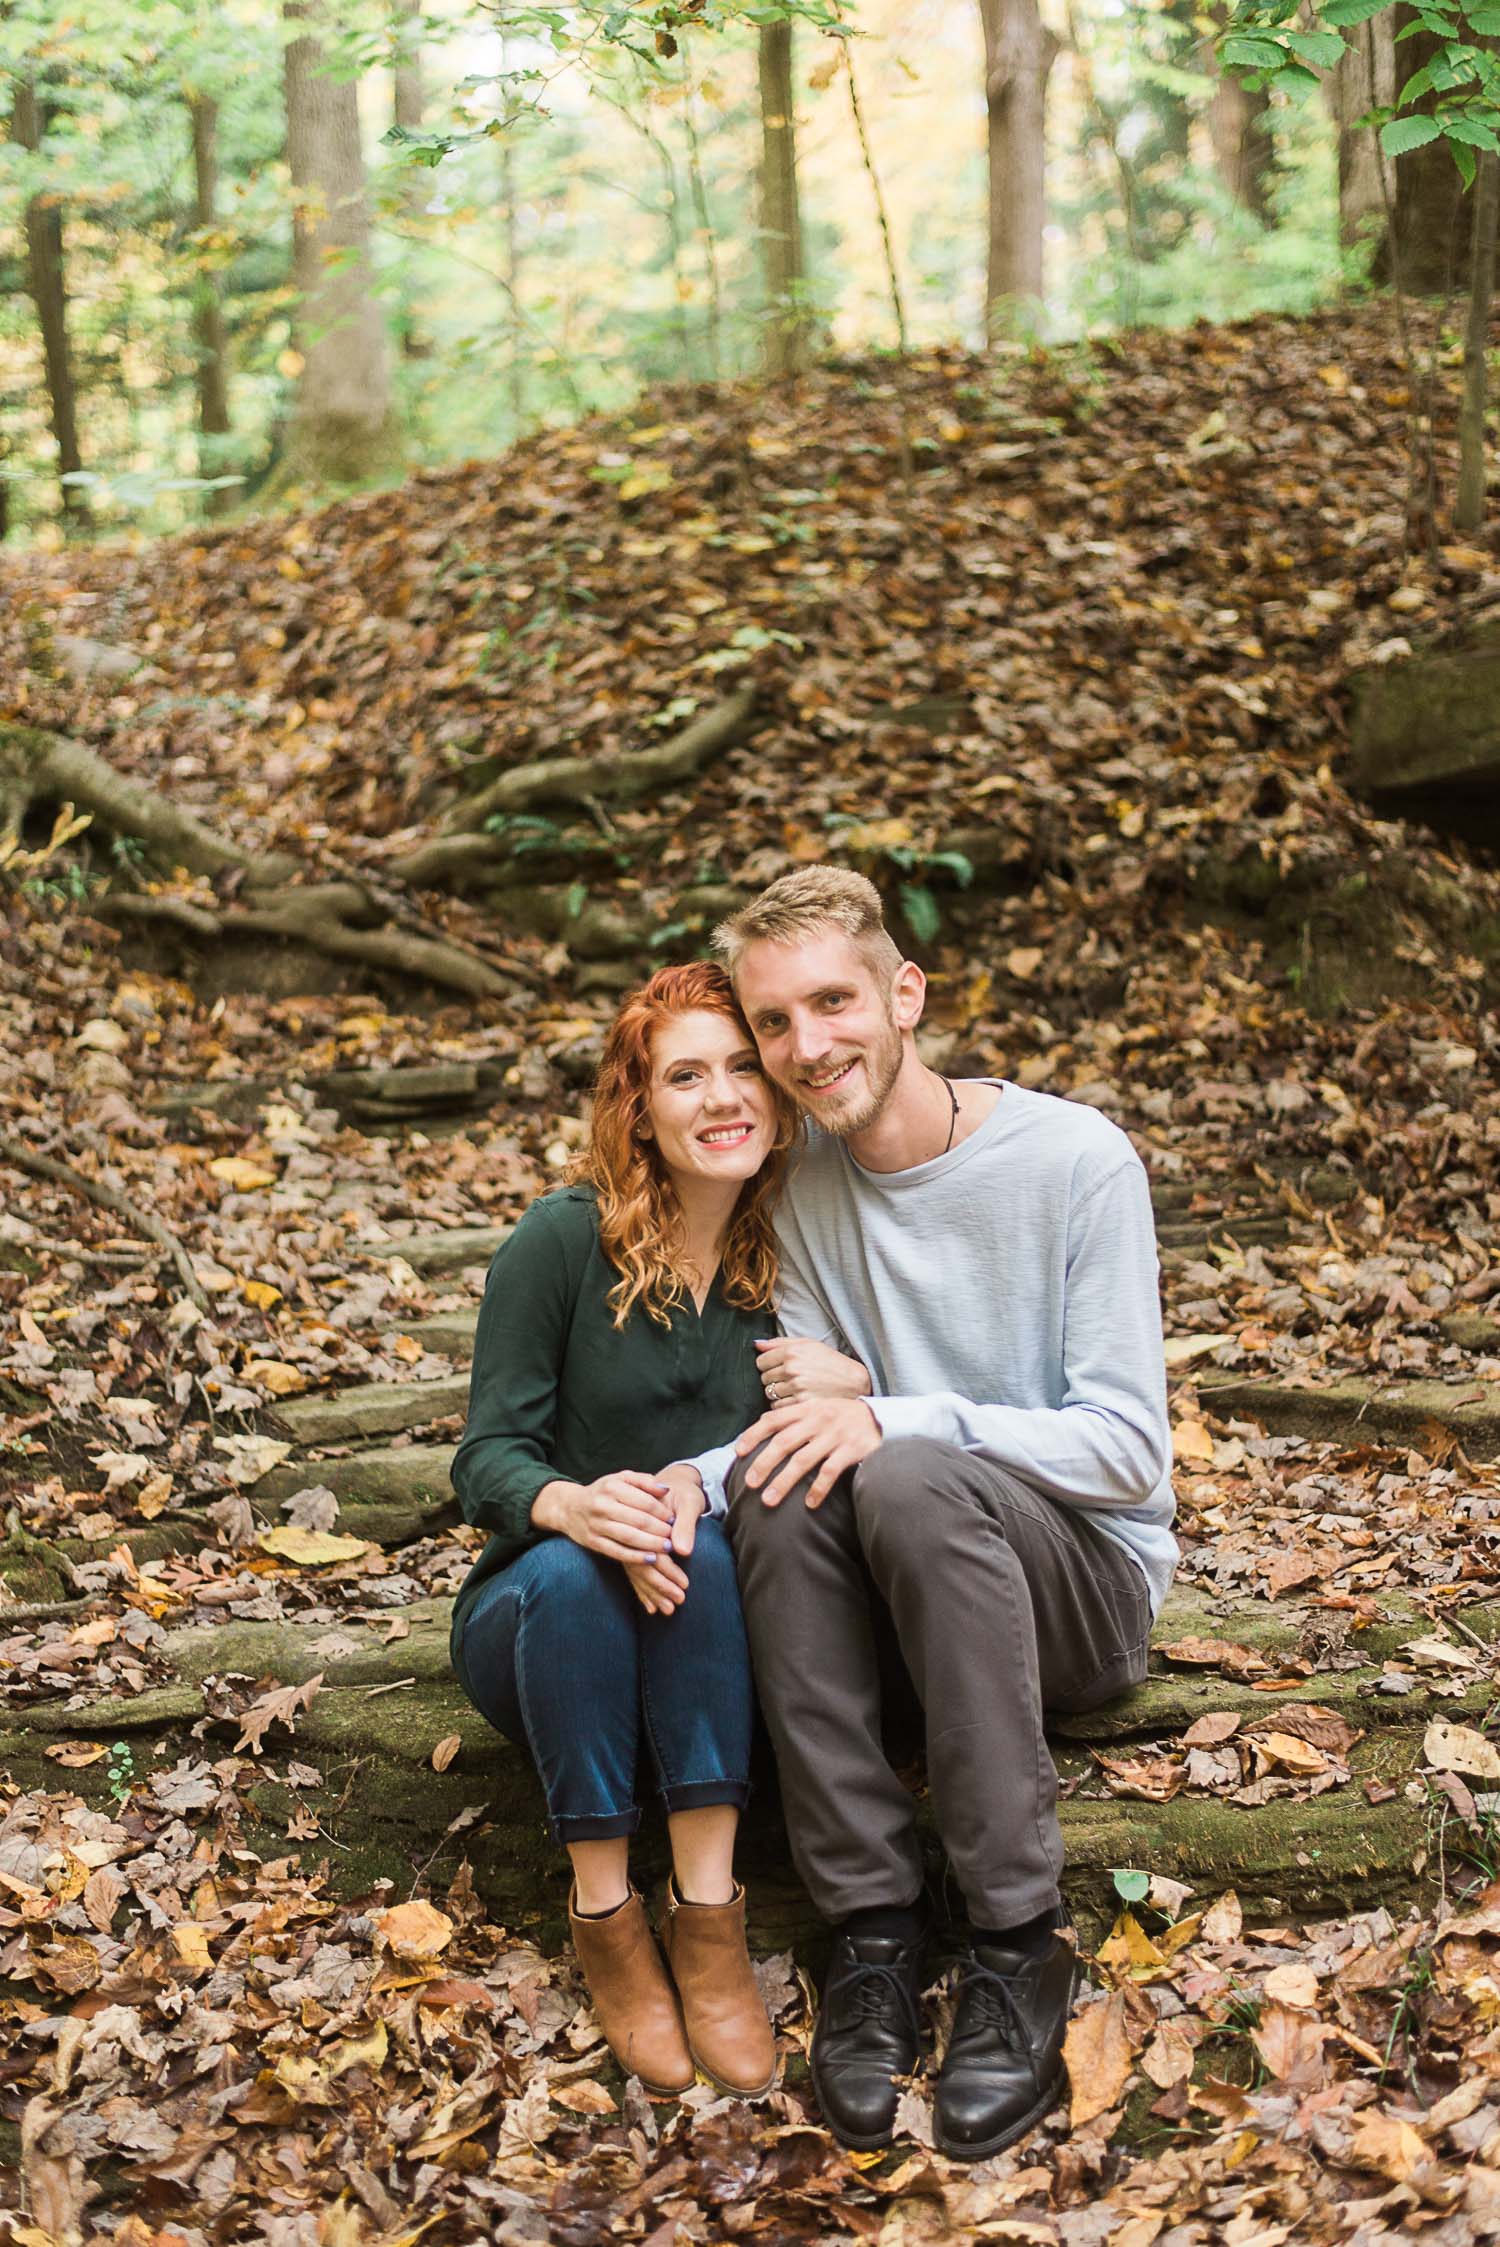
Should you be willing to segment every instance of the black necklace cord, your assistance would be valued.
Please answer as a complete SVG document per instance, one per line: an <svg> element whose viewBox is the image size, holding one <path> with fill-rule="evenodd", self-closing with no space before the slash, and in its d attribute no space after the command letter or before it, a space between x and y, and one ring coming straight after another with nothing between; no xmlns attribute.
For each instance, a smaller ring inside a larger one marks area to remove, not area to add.
<svg viewBox="0 0 1500 2247"><path fill-rule="evenodd" d="M959 1101L952 1082L943 1074L941 1080L948 1092L951 1104L951 1114L948 1134L943 1151L944 1155L951 1150L959 1112Z"/></svg>

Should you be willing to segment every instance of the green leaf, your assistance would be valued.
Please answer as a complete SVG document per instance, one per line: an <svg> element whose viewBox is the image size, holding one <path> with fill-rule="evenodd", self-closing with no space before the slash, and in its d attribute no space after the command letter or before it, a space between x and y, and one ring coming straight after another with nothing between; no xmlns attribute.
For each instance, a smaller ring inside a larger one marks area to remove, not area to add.
<svg viewBox="0 0 1500 2247"><path fill-rule="evenodd" d="M1428 117L1398 117L1383 127L1380 134L1380 142L1385 155L1396 157L1426 145L1439 137L1440 129L1435 120Z"/></svg>
<svg viewBox="0 0 1500 2247"><path fill-rule="evenodd" d="M1454 142L1450 139L1448 145L1465 187L1472 186L1477 170L1477 160L1471 148Z"/></svg>
<svg viewBox="0 0 1500 2247"><path fill-rule="evenodd" d="M1480 36L1492 36L1500 33L1500 5L1480 5L1470 12L1467 19L1469 29Z"/></svg>
<svg viewBox="0 0 1500 2247"><path fill-rule="evenodd" d="M568 889L565 902L566 918L571 921L579 918L587 901L588 893L587 885L581 881L575 881Z"/></svg>
<svg viewBox="0 0 1500 2247"><path fill-rule="evenodd" d="M1440 123L1443 136L1450 145L1461 143L1468 147L1494 152L1500 149L1500 140L1493 129L1473 116L1441 117Z"/></svg>
<svg viewBox="0 0 1500 2247"><path fill-rule="evenodd" d="M899 893L903 915L918 943L929 944L937 938L941 924L940 912L930 890L919 884L902 883Z"/></svg>
<svg viewBox="0 0 1500 2247"><path fill-rule="evenodd" d="M954 850L948 850L931 854L926 861L928 868L943 868L951 872L961 888L967 888L974 879L974 868L972 862L964 853Z"/></svg>
<svg viewBox="0 0 1500 2247"><path fill-rule="evenodd" d="M1292 32L1287 35L1287 44L1294 53L1310 64L1322 67L1332 67L1338 64L1345 51L1345 43L1336 32L1320 31L1311 33Z"/></svg>
<svg viewBox="0 0 1500 2247"><path fill-rule="evenodd" d="M1115 1891L1122 1901L1128 1904L1142 1902L1149 1892L1150 1876L1145 1871L1133 1868L1114 1868L1111 1875Z"/></svg>
<svg viewBox="0 0 1500 2247"><path fill-rule="evenodd" d="M1357 26L1372 19L1388 4L1388 0L1327 0L1319 12L1325 24L1335 27L1348 27Z"/></svg>
<svg viewBox="0 0 1500 2247"><path fill-rule="evenodd" d="M1285 50L1278 42L1261 37L1248 37L1232 35L1224 40L1220 56L1227 67L1278 70L1285 62Z"/></svg>
<svg viewBox="0 0 1500 2247"><path fill-rule="evenodd" d="M1426 65L1413 74L1401 89L1397 99L1398 109L1407 107L1425 93L1432 89L1434 82L1434 73L1432 65Z"/></svg>
<svg viewBox="0 0 1500 2247"><path fill-rule="evenodd" d="M1300 94L1310 87L1314 89L1320 88L1322 82L1317 72L1301 62L1289 64L1270 78L1269 84L1287 94Z"/></svg>

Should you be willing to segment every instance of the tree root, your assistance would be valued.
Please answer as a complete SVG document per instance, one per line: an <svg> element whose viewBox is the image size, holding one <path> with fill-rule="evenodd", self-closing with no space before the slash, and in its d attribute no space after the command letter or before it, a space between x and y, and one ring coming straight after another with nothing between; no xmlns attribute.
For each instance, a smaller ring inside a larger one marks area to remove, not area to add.
<svg viewBox="0 0 1500 2247"><path fill-rule="evenodd" d="M113 834L139 839L153 859L171 870L181 866L192 873L212 876L234 869L274 868L275 878L285 879L290 865L286 860L263 861L224 840L188 813L130 781L85 745L39 729L0 723L0 832L19 831L27 810L35 801L68 802Z"/></svg>
<svg viewBox="0 0 1500 2247"><path fill-rule="evenodd" d="M597 801L625 801L693 776L710 760L741 741L751 728L756 702L753 688L745 688L711 707L665 743L632 753L542 760L513 769L455 806L443 823L449 835L474 834L492 816L525 811L542 802L569 802L590 810Z"/></svg>
<svg viewBox="0 0 1500 2247"><path fill-rule="evenodd" d="M121 1219L170 1257L186 1293L201 1313L211 1310L210 1299L198 1281L187 1252L180 1240L156 1217L138 1207L124 1193L62 1161L35 1152L9 1136L0 1133L0 1163L38 1179L60 1185Z"/></svg>

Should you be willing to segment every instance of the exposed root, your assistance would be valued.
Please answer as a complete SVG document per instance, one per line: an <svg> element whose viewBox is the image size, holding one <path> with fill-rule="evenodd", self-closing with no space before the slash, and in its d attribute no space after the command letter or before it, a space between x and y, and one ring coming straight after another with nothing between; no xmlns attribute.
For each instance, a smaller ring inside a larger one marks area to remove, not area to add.
<svg viewBox="0 0 1500 2247"><path fill-rule="evenodd" d="M597 801L625 801L693 776L711 759L737 744L750 730L755 708L755 690L746 688L711 707L665 743L632 753L542 760L513 769L455 807L443 823L448 834L460 834L482 829L485 821L494 815L524 811L541 802L569 802L591 811Z"/></svg>
<svg viewBox="0 0 1500 2247"><path fill-rule="evenodd" d="M141 1209L124 1193L62 1161L39 1153L0 1133L0 1163L38 1179L62 1186L119 1218L158 1247L171 1259L186 1293L201 1313L211 1310L210 1299L197 1280L188 1253L179 1239L155 1216Z"/></svg>

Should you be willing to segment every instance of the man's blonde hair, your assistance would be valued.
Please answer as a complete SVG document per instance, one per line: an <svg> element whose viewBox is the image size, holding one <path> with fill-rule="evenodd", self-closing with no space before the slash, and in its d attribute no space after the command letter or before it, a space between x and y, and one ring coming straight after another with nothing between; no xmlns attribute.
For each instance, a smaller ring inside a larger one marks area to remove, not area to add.
<svg viewBox="0 0 1500 2247"><path fill-rule="evenodd" d="M809 866L779 878L748 905L722 922L714 932L713 947L733 978L746 947L760 941L790 946L829 929L841 931L850 938L884 993L889 994L904 958L885 926L881 898L873 883L852 870L831 866Z"/></svg>

